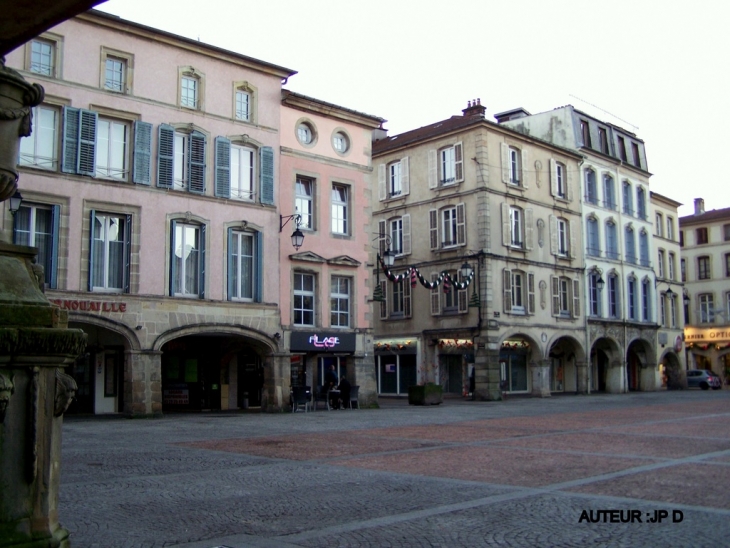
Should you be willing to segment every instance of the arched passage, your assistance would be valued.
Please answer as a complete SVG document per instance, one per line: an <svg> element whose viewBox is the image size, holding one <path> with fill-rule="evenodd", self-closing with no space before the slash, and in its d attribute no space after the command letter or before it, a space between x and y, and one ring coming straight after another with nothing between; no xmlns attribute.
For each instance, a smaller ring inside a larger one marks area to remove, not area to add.
<svg viewBox="0 0 730 548"><path fill-rule="evenodd" d="M587 374L584 349L577 340L569 336L560 336L550 344L547 357L550 363L550 391L559 393L564 392L584 392L587 384Z"/></svg>
<svg viewBox="0 0 730 548"><path fill-rule="evenodd" d="M657 379L658 373L656 364L651 361L651 356L654 356L651 344L643 339L635 339L629 344L626 354L626 387L628 391L643 391L656 390L658 383Z"/></svg>
<svg viewBox="0 0 730 548"><path fill-rule="evenodd" d="M623 377L621 366L623 362L621 352L617 342L611 338L605 337L601 337L594 342L591 348L590 361L591 380L590 382L591 390L597 392L603 392L618 393L623 392Z"/></svg>
<svg viewBox="0 0 730 548"><path fill-rule="evenodd" d="M541 362L541 354L539 345L530 337L521 333L516 333L505 337L501 344L499 355L501 388L504 393L526 393L533 392L537 387L533 387L531 368L532 364Z"/></svg>

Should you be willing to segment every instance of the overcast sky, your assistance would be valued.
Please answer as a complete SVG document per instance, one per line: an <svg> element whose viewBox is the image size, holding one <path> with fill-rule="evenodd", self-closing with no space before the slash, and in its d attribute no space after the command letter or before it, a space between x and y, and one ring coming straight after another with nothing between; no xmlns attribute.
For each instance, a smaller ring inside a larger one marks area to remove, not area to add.
<svg viewBox="0 0 730 548"><path fill-rule="evenodd" d="M369 0L365 2L322 0L206 0L199 4L168 0L110 0L97 8L127 19L299 71L286 85L287 89L387 119L390 136L459 114L470 99L480 98L490 119L496 113L519 106L535 114L567 104L636 133L646 144L651 189L685 204L679 215L691 214L695 197L704 197L707 210L730 207L730 178L721 167L730 145L728 62L730 55L730 2L697 0L691 2L647 0L596 2L589 0L514 0L497 2L470 0Z"/></svg>

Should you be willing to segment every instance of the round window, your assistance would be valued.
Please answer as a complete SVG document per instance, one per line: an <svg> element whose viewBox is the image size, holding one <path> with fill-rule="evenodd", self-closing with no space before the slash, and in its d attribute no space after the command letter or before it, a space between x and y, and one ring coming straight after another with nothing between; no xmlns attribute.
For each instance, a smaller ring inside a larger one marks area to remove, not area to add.
<svg viewBox="0 0 730 548"><path fill-rule="evenodd" d="M333 137L333 146L336 151L340 153L346 152L348 148L348 140L345 134L341 132L336 132Z"/></svg>
<svg viewBox="0 0 730 548"><path fill-rule="evenodd" d="M313 138L313 134L312 129L310 125L306 123L300 123L297 129L297 136L299 140L302 144L308 144L312 143Z"/></svg>

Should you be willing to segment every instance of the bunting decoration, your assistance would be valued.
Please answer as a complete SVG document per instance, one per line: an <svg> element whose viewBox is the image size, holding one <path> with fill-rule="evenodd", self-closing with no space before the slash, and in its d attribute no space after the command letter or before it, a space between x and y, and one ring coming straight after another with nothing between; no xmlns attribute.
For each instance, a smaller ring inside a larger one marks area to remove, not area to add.
<svg viewBox="0 0 730 548"><path fill-rule="evenodd" d="M446 294L453 288L457 290L464 290L468 288L474 277L474 271L464 281L460 282L445 271L441 272L434 281L427 281L416 267L409 267L401 274L393 274L391 270L386 266L382 258L380 258L380 265L387 279L394 283L398 283L405 280L409 280L412 287L416 286L416 280L425 288L431 290L435 289L443 284L443 290Z"/></svg>

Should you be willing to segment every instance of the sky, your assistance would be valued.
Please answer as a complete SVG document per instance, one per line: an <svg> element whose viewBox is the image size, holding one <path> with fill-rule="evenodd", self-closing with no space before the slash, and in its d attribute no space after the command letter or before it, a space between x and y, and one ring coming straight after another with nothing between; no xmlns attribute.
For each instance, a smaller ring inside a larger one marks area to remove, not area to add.
<svg viewBox="0 0 730 548"><path fill-rule="evenodd" d="M652 190L684 204L679 210L680 216L692 214L694 198L704 197L707 210L730 207L730 181L722 166L730 144L729 78L730 40L730 2L699 0L692 1L616 0L607 3L590 0L445 0L369 0L363 3L326 0L207 0L199 5L170 0L109 0L96 8L137 22L298 71L286 84L287 89L389 120L385 125L391 136L460 114L470 100L479 98L490 121L494 114L520 106L533 114L569 104L597 118L630 130L645 142Z"/></svg>

